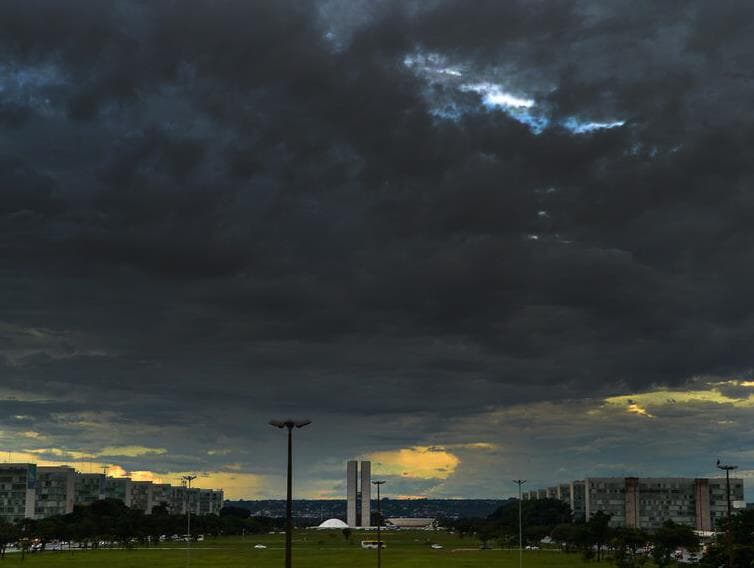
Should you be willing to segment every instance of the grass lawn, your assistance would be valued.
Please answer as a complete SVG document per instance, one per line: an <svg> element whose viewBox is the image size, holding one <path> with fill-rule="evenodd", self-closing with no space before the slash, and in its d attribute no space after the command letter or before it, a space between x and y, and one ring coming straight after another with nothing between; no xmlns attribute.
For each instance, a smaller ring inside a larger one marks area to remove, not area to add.
<svg viewBox="0 0 754 568"><path fill-rule="evenodd" d="M409 531L392 531L384 533L383 568L464 568L485 567L516 568L518 564L518 552L505 550L479 550L479 542L470 538L461 539L443 532ZM0 567L21 565L31 568L39 567L146 568L152 567L185 568L187 557L184 543L172 543L157 547L128 550L101 550L82 552L47 552L28 555L22 565L20 554L9 554ZM223 568L281 568L284 563L284 535L253 535L245 537L229 537L206 540L191 547L191 567L196 568L218 567ZM294 539L293 563L296 568L348 568L376 566L376 550L362 550L360 540L375 540L375 532L363 533L355 530L349 545L340 531L307 531L296 531ZM543 550L539 551L524 551L524 566L534 568L585 566L599 568L609 564L583 563L579 555ZM429 548L434 542L445 547L439 550ZM253 549L255 544L264 544L267 549Z"/></svg>

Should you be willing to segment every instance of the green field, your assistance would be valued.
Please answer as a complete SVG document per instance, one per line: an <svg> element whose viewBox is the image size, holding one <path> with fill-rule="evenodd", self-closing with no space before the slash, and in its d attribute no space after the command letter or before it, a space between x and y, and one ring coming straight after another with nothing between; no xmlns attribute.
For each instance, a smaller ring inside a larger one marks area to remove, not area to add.
<svg viewBox="0 0 754 568"><path fill-rule="evenodd" d="M518 552L505 550L480 550L478 541L471 538L462 539L443 532L409 531L397 531L384 534L383 568L501 567L518 567ZM0 566L54 567L141 568L156 567L185 568L187 557L185 544L173 543L155 547L126 550L100 550L80 552L47 552L28 555L22 565L20 554L9 554ZM231 537L210 539L192 545L191 566L197 568L218 567L222 568L251 567L283 567L283 535L251 535L246 537ZM362 550L359 541L376 539L375 533L354 532L349 545L340 531L310 531L296 531L294 542L293 563L296 568L347 568L376 566L376 550ZM588 566L598 568L609 564L595 563L583 564L580 555L541 550L537 551L524 551L524 567L553 567ZM440 544L445 548L438 550L429 548L432 543ZM269 547L261 550L253 548L256 543Z"/></svg>

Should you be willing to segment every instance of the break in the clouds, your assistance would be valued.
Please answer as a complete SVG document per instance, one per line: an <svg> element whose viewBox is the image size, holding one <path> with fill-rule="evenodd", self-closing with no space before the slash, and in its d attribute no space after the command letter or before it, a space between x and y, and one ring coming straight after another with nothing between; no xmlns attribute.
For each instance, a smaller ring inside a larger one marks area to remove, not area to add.
<svg viewBox="0 0 754 568"><path fill-rule="evenodd" d="M493 496L513 493L501 480L520 475L539 484L599 473L708 475L717 456L754 471L750 434L754 327L754 178L750 7L744 3L657 2L434 0L430 2L280 1L7 0L0 5L0 445L18 459L71 463L165 481L195 470L233 497L282 494L283 439L266 424L269 417L308 416L315 423L296 434L299 495L342 497L345 459L370 456L395 495Z"/></svg>

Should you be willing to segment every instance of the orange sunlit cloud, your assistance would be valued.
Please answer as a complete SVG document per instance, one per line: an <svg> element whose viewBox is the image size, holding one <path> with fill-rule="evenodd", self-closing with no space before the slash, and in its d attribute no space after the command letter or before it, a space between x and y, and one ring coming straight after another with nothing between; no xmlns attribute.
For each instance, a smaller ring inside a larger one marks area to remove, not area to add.
<svg viewBox="0 0 754 568"><path fill-rule="evenodd" d="M381 473L409 478L424 479L446 479L454 473L460 463L460 459L455 455L442 447L416 446L395 450L373 452L366 457L375 463Z"/></svg>

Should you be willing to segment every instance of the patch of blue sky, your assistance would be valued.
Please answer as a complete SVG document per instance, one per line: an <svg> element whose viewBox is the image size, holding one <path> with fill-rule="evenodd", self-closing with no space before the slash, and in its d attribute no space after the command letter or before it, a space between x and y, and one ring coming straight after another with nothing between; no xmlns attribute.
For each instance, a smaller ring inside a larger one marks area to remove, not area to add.
<svg viewBox="0 0 754 568"><path fill-rule="evenodd" d="M499 84L490 82L461 83L456 88L462 92L472 92L479 95L483 107L489 110L500 110L515 120L525 125L536 135L540 135L549 128L558 126L576 135L587 134L602 130L607 130L625 126L624 120L600 121L587 120L573 115L561 120L553 120L548 114L546 108L539 107L534 99L524 94L511 92ZM459 76L463 74L455 68L445 66L447 61L435 54L425 55L420 54L408 56L403 60L406 66L425 71L430 70L437 74ZM461 107L451 102L435 106L431 111L432 115L439 119L458 120L467 112L473 112L467 107Z"/></svg>
<svg viewBox="0 0 754 568"><path fill-rule="evenodd" d="M574 117L569 117L560 123L563 127L576 134L584 134L602 130L607 130L622 127L626 121L620 120L600 122L596 121L584 121Z"/></svg>
<svg viewBox="0 0 754 568"><path fill-rule="evenodd" d="M474 92L481 95L483 104L488 107L496 107L520 109L527 109L531 108L536 104L533 99L518 96L506 91L499 85L493 83L483 82L482 83L466 84L460 85L459 89L463 92Z"/></svg>
<svg viewBox="0 0 754 568"><path fill-rule="evenodd" d="M543 115L534 113L517 111L513 110L511 111L506 109L506 113L515 120L529 127L534 134L538 135L545 131L550 126L551 122L549 118Z"/></svg>

